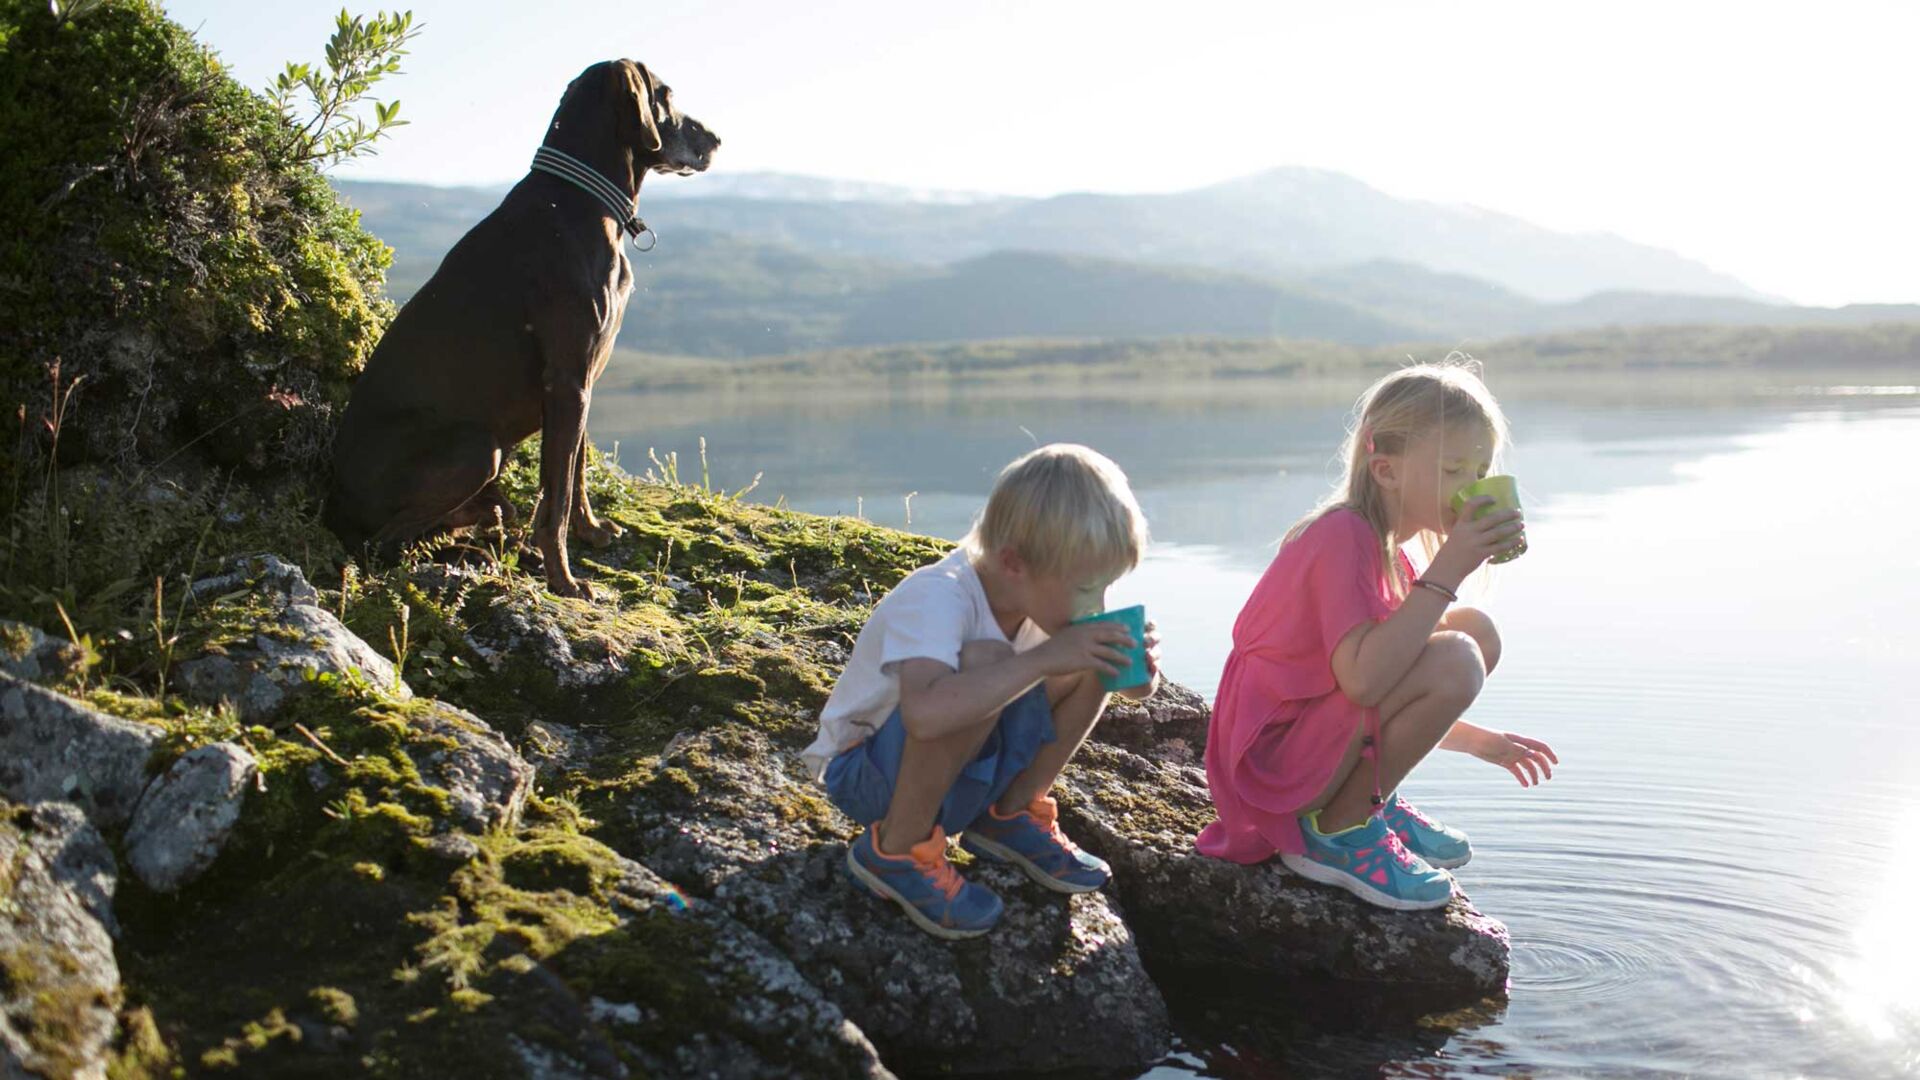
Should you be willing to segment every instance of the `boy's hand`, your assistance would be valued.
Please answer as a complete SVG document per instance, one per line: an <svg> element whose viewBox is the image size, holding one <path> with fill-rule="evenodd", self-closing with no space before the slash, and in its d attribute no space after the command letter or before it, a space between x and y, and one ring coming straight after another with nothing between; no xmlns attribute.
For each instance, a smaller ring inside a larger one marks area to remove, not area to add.
<svg viewBox="0 0 1920 1080"><path fill-rule="evenodd" d="M1159 647L1161 640L1155 623L1150 619L1145 622L1144 642L1146 662L1150 677L1146 683L1136 687L1115 691L1115 695L1132 700L1142 700L1150 696L1157 688L1162 678L1159 663Z"/></svg>
<svg viewBox="0 0 1920 1080"><path fill-rule="evenodd" d="M1523 787L1534 786L1552 777L1552 765L1558 764L1557 754L1545 742L1518 734L1487 731L1470 750L1473 755L1491 763L1504 767L1516 777Z"/></svg>
<svg viewBox="0 0 1920 1080"><path fill-rule="evenodd" d="M1430 567L1433 576L1442 584L1455 587L1489 558L1513 548L1525 535L1521 511L1497 509L1476 520L1473 515L1496 502L1490 496L1477 496L1463 504L1455 522Z"/></svg>
<svg viewBox="0 0 1920 1080"><path fill-rule="evenodd" d="M1071 624L1031 651L1044 676L1064 675L1091 669L1114 676L1129 660L1122 650L1131 647L1134 641L1125 626L1103 621Z"/></svg>

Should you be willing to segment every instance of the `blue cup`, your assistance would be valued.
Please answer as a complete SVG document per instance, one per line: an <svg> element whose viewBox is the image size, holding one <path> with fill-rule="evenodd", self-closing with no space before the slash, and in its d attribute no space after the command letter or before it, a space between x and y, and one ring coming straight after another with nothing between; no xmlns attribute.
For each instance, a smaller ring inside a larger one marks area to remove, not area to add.
<svg viewBox="0 0 1920 1080"><path fill-rule="evenodd" d="M1128 689L1147 684L1151 678L1146 659L1145 636L1145 610L1143 604L1082 617L1072 621L1076 624L1091 622L1113 622L1124 626L1133 638L1133 648L1120 650L1128 654L1131 661L1114 675L1101 674L1101 681L1104 688L1110 691Z"/></svg>

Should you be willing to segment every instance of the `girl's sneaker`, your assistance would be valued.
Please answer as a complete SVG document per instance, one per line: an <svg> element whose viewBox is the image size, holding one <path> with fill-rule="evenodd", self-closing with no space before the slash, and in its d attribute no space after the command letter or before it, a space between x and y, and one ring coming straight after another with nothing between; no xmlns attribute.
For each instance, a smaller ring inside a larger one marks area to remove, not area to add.
<svg viewBox="0 0 1920 1080"><path fill-rule="evenodd" d="M1062 834L1057 825L1057 802L1044 794L1032 802L1027 809L1002 818L991 805L966 828L959 843L972 854L1011 862L1042 886L1060 893L1080 893L1098 890L1112 877L1107 862L1078 848Z"/></svg>
<svg viewBox="0 0 1920 1080"><path fill-rule="evenodd" d="M877 822L850 844L845 862L849 875L876 895L896 902L912 922L928 933L946 939L964 939L986 934L1002 916L1003 903L990 889L964 880L946 858L946 835L937 824L930 839L913 846L906 857L886 856L877 846Z"/></svg>
<svg viewBox="0 0 1920 1080"><path fill-rule="evenodd" d="M1282 862L1288 869L1310 880L1343 888L1371 904L1396 910L1424 910L1446 906L1452 892L1452 877L1409 852L1378 815L1371 816L1362 824L1326 836L1317 829L1318 810L1299 819L1306 844L1306 854L1281 853Z"/></svg>
<svg viewBox="0 0 1920 1080"><path fill-rule="evenodd" d="M1458 830L1434 821L1400 797L1397 792L1387 798L1381 817L1388 827L1409 851L1423 859L1431 866L1438 869L1452 869L1469 863L1472 852L1467 836Z"/></svg>

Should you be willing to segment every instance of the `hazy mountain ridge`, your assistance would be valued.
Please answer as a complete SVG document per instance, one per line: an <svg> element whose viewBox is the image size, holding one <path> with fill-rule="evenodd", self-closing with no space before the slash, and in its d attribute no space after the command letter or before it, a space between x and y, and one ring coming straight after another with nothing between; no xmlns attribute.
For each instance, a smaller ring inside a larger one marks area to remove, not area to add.
<svg viewBox="0 0 1920 1080"><path fill-rule="evenodd" d="M723 357L776 354L847 346L1028 337L1163 337L1189 334L1313 339L1368 345L1400 341L1456 341L1614 325L1686 324L1793 325L1920 319L1920 305L1800 308L1737 295L1685 295L1616 287L1553 303L1456 267L1391 257L1337 259L1423 228L1445 232L1465 221L1518 237L1505 257L1517 262L1540 246L1577 244L1602 267L1617 249L1648 266L1677 256L1545 232L1496 214L1463 207L1435 217L1431 204L1403 204L1339 174L1287 170L1168 196L1069 195L1049 198L937 203L909 190L751 173L728 194L695 196L704 177L647 187L641 209L661 235L656 252L632 255L638 281L621 345L650 352ZM396 249L389 290L404 301L465 231L499 204L504 190L347 181L336 184L374 232ZM1178 233L1160 223L1184 221Z"/></svg>

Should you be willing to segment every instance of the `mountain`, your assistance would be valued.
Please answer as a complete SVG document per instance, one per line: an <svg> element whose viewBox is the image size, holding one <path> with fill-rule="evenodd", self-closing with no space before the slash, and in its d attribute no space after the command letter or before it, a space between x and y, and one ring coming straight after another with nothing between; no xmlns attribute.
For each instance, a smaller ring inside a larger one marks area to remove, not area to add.
<svg viewBox="0 0 1920 1080"><path fill-rule="evenodd" d="M768 238L808 248L926 263L945 263L1007 248L1197 266L1289 277L1350 263L1392 260L1478 277L1535 300L1564 301L1607 290L1763 297L1742 282L1671 253L1604 234L1561 234L1494 211L1394 198L1344 174L1317 169L1284 168L1189 191L1150 195L1066 194L1051 197L958 201L822 199L801 177L774 184L767 174L755 174L755 196L720 184L702 193L702 176L677 187L670 218L680 225Z"/></svg>
<svg viewBox="0 0 1920 1080"><path fill-rule="evenodd" d="M1462 341L1566 329L1664 324L1829 325L1920 319L1920 307L1892 305L1818 309L1772 303L1749 295L1690 295L1617 286L1550 302L1482 276L1404 258L1333 259L1367 247L1354 237L1370 229L1380 245L1394 232L1438 223L1354 182L1329 174L1290 169L1261 183L1226 185L1176 196L1065 196L1053 199L939 200L926 193L752 173L729 194L697 196L699 176L672 188L650 182L641 207L661 236L656 251L630 254L638 281L619 344L629 349L705 357L763 356L847 346L1034 337L1123 338L1197 334L1318 340L1363 345L1402 341ZM339 191L395 253L388 291L403 301L430 275L457 238L498 204L505 189L443 188L394 183L336 182ZM1542 250L1579 241L1508 220L1507 232ZM1626 245L1642 270L1691 265ZM1190 224L1179 236L1156 223L1171 215ZM1444 247L1462 261L1472 245L1459 238ZM1269 234L1288 238L1261 247L1248 238ZM1364 224L1377 209L1386 224Z"/></svg>
<svg viewBox="0 0 1920 1080"><path fill-rule="evenodd" d="M1036 337L1141 338L1201 334L1259 338L1283 337L1371 344L1410 340L1421 335L1416 327L1308 291L1252 276L1207 270L1158 267L1107 259L1005 250L959 262L932 275L896 281L850 311L840 341L856 345Z"/></svg>
<svg viewBox="0 0 1920 1080"><path fill-rule="evenodd" d="M817 177L761 171L729 172L693 177L656 176L647 182L648 198L676 199L725 197L792 202L924 203L958 205L1005 201L1013 197L975 192L915 188L876 182Z"/></svg>

